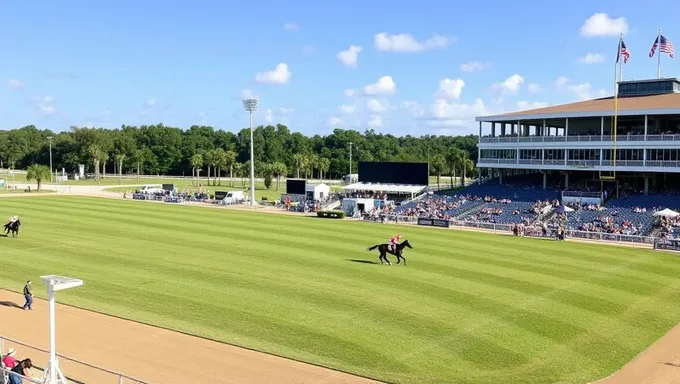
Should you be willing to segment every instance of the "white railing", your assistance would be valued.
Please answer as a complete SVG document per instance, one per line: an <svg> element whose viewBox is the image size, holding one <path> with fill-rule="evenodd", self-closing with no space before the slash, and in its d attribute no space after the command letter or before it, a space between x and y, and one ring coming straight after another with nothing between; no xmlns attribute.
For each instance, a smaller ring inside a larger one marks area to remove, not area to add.
<svg viewBox="0 0 680 384"><path fill-rule="evenodd" d="M31 383L38 384L43 384L43 382L38 379L31 377L26 377L22 375L16 373L4 367L0 367L0 384L7 384L11 383L10 376L18 377L23 381L27 381Z"/></svg>
<svg viewBox="0 0 680 384"><path fill-rule="evenodd" d="M479 143L514 143L518 142L525 143L541 142L545 143L564 142L608 142L613 141L614 136L610 135L575 135L571 136L508 136L494 137L486 136L479 139ZM680 141L680 134L662 134L658 135L616 135L617 142L630 142L653 141Z"/></svg>
<svg viewBox="0 0 680 384"><path fill-rule="evenodd" d="M122 384L150 384L147 382L122 373L110 370L100 367L72 358L57 353L60 364L60 368L65 371L67 377L71 376L67 373L69 365L82 372L85 369L92 371L97 378L96 382L99 384L113 383ZM5 336L0 336L0 351L3 351L5 342L23 347L44 354L49 355L49 351L37 347ZM71 380L78 382L79 377L73 377ZM106 377L111 380L100 381ZM88 379L87 382L95 382L95 380ZM29 381L32 383L39 383L39 381Z"/></svg>
<svg viewBox="0 0 680 384"><path fill-rule="evenodd" d="M566 237L570 237L593 240L623 242L653 245L657 237L649 236L604 233L600 232L593 232L565 229ZM482 229L497 232L512 232L514 224L499 224L495 223L455 220L449 220L451 226ZM370 221L388 223L399 223L418 224L418 218L414 216L408 216L392 214L374 216L363 219L366 221ZM534 237L543 237L541 229L535 226L529 225L526 228L525 235ZM553 237L551 229L547 237Z"/></svg>

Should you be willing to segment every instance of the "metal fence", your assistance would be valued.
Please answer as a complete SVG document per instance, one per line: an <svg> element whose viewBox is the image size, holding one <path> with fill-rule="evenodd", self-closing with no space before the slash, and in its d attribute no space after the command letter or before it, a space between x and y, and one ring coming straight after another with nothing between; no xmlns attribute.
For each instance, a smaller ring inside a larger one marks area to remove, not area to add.
<svg viewBox="0 0 680 384"><path fill-rule="evenodd" d="M110 370L69 357L57 353L59 360L59 367L66 377L73 383L120 384L149 384L148 382L126 375L122 373ZM34 364L34 368L42 367L46 367L49 360L49 351L5 336L0 336L0 356L11 347L17 349L17 354L25 358L30 358ZM31 383L39 383L39 381L34 381L30 380Z"/></svg>
<svg viewBox="0 0 680 384"><path fill-rule="evenodd" d="M565 232L566 237L570 237L583 239L643 244L653 245L658 238L650 236L645 236L583 231L568 229ZM514 224L503 224L484 222L472 221L450 220L450 225L456 227L476 228L496 232L512 232ZM383 223L405 223L414 225L418 223L418 218L414 216L408 216L391 214L364 217L362 220ZM544 237L541 228L533 225L526 225L524 235L532 237ZM546 237L552 236L552 232L550 229Z"/></svg>

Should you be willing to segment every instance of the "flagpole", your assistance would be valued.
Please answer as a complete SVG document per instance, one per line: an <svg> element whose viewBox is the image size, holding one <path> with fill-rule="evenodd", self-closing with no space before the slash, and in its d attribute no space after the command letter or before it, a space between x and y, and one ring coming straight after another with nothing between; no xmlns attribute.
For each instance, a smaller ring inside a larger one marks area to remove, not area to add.
<svg viewBox="0 0 680 384"><path fill-rule="evenodd" d="M661 29L660 27L658 31L656 52L658 56L657 71L657 78L661 80L661 52L659 51L661 43L660 36L661 38Z"/></svg>
<svg viewBox="0 0 680 384"><path fill-rule="evenodd" d="M623 81L622 67L623 59L621 52L622 48L623 40L623 35L621 32L620 36L618 50L617 57L619 58L618 62L619 68L619 81ZM616 91L617 93L618 91L618 85Z"/></svg>

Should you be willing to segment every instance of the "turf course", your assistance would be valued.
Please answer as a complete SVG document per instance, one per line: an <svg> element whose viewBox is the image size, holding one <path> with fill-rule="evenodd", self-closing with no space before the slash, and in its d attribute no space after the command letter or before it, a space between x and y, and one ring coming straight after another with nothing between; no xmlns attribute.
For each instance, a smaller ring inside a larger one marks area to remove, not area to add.
<svg viewBox="0 0 680 384"><path fill-rule="evenodd" d="M72 275L86 280L82 288L60 292L60 301L177 329L387 381L405 383L583 383L611 374L646 348L680 320L680 260L675 255L635 249L509 237L468 232L373 224L105 199L49 196L0 200L0 216L20 215L24 223L20 239L0 238L0 286L18 290L26 279L49 273ZM377 253L366 253L367 246L383 241L398 231L416 247L405 254L410 265L388 267L353 261L377 261Z"/></svg>

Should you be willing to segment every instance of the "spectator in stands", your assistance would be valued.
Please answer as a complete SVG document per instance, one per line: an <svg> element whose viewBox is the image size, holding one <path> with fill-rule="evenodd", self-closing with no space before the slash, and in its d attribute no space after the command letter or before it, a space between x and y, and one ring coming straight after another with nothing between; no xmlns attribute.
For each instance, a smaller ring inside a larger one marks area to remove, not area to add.
<svg viewBox="0 0 680 384"><path fill-rule="evenodd" d="M3 365L8 369L13 369L18 363L15 357L14 356L16 352L14 348L10 348L7 353L2 360Z"/></svg>
<svg viewBox="0 0 680 384"><path fill-rule="evenodd" d="M13 368L11 372L15 373L14 375L10 375L10 384L23 384L22 376L28 378L32 377L30 369L33 367L32 363L30 359L24 359Z"/></svg>
<svg viewBox="0 0 680 384"><path fill-rule="evenodd" d="M23 292L26 301L23 307L24 310L32 310L33 296L32 283L29 279L24 287Z"/></svg>

